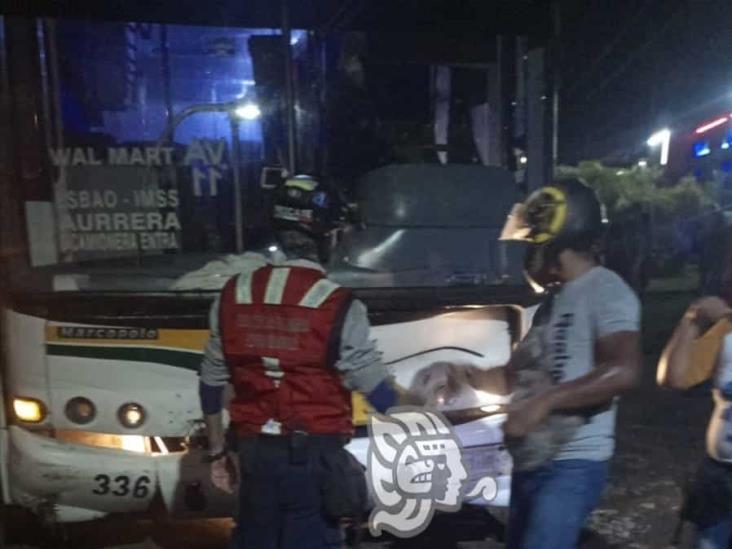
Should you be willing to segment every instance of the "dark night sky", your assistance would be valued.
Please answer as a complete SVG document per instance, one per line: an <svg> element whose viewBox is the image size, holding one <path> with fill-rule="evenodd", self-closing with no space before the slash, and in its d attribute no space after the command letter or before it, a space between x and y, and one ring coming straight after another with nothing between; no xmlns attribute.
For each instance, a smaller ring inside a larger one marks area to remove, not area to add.
<svg viewBox="0 0 732 549"><path fill-rule="evenodd" d="M732 112L732 0L563 0L562 63L563 85L561 96L560 157L564 162L587 158L595 158L641 148L646 138L656 129L666 125L678 130L687 129L719 113Z"/></svg>

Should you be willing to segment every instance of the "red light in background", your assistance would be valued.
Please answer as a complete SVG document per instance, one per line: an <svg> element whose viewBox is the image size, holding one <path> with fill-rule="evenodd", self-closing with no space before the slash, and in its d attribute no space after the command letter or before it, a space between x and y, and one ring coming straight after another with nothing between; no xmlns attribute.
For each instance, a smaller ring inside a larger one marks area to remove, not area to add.
<svg viewBox="0 0 732 549"><path fill-rule="evenodd" d="M695 131L696 134L701 134L707 131L719 126L723 124L729 120L730 116L724 116L698 127Z"/></svg>

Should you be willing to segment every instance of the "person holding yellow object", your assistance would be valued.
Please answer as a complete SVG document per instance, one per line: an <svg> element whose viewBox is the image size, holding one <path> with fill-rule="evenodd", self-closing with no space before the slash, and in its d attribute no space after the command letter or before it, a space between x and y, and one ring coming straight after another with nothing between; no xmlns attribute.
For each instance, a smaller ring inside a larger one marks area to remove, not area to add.
<svg viewBox="0 0 732 549"><path fill-rule="evenodd" d="M658 385L678 389L688 389L705 381L712 380L715 406L707 428L706 445L707 456L698 469L684 504L682 518L694 524L697 528L695 549L726 549L732 543L732 308L723 300L717 297L706 297L696 301L687 309L666 346L659 361L657 375Z"/></svg>

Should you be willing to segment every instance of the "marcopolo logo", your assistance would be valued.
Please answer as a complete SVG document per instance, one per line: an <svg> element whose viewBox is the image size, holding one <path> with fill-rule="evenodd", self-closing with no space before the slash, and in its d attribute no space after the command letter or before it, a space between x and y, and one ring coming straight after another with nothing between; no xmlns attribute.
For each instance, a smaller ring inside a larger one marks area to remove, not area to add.
<svg viewBox="0 0 732 549"><path fill-rule="evenodd" d="M370 515L369 526L371 533L376 536L385 531L402 538L411 537L421 533L429 524L436 510L454 512L459 510L463 499L481 495L487 499L495 496L498 487L491 477L482 478L470 493L465 493L465 482L468 476L459 439L452 431L448 422L440 413L413 408L399 408L389 411L388 415L371 415L369 425L368 478L375 505Z"/></svg>
<svg viewBox="0 0 732 549"><path fill-rule="evenodd" d="M157 329L143 328L121 328L70 326L61 326L57 328L57 336L61 339L104 339L127 340L155 340L159 338L159 333Z"/></svg>

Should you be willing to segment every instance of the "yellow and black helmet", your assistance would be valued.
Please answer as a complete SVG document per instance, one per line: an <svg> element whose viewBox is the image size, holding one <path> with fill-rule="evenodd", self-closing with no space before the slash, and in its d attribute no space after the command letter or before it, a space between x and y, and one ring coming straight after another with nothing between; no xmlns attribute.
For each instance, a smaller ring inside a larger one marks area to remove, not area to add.
<svg viewBox="0 0 732 549"><path fill-rule="evenodd" d="M601 238L604 225L602 207L594 191L588 186L577 180L565 180L543 187L532 193L524 203L515 205L505 225L500 238L504 240L517 240L536 245L549 245L557 252L565 248L588 249Z"/></svg>

